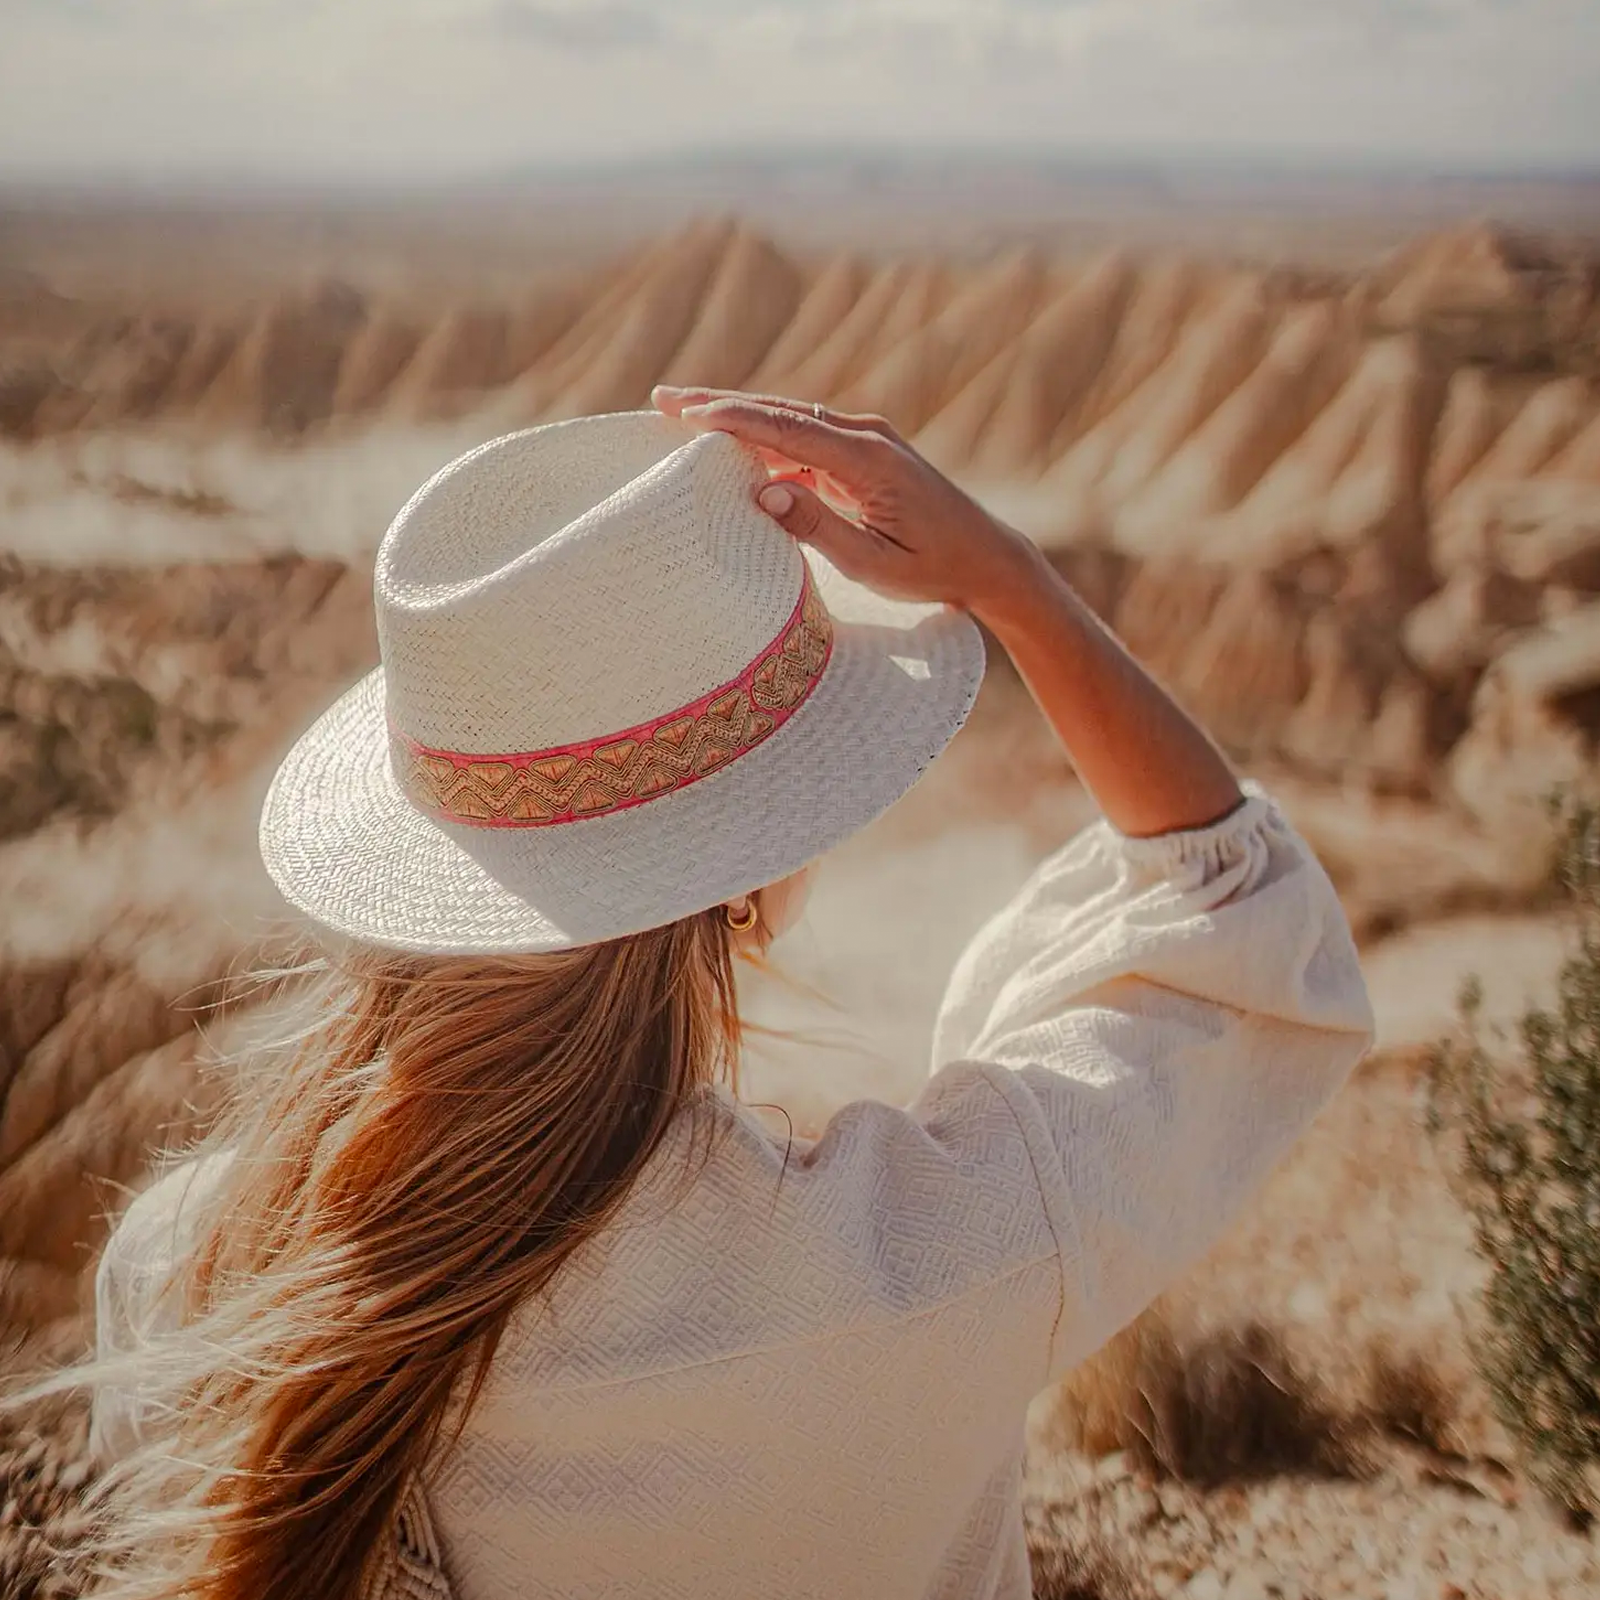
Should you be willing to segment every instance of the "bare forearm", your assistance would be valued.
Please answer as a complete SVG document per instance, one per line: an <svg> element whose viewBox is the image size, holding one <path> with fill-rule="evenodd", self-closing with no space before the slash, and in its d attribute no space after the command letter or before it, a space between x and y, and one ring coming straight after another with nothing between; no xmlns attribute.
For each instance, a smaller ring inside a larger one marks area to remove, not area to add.
<svg viewBox="0 0 1600 1600"><path fill-rule="evenodd" d="M781 481L765 485L757 496L764 509L794 537L818 549L848 576L893 597L961 606L987 625L1008 651L1110 822L1129 835L1153 835L1201 826L1225 816L1242 798L1232 772L1205 734L1136 662L1021 534L1003 524L928 463L881 418L850 415L780 397L742 395L732 391L661 389L656 404L698 426L725 431L778 464ZM855 509L848 517L816 494L812 474L823 473Z"/></svg>
<svg viewBox="0 0 1600 1600"><path fill-rule="evenodd" d="M1228 814L1243 798L1235 776L1208 736L1131 655L1064 580L1030 545L971 609L1006 649L1088 788L1113 826L1129 836L1148 836L1202 826Z"/></svg>

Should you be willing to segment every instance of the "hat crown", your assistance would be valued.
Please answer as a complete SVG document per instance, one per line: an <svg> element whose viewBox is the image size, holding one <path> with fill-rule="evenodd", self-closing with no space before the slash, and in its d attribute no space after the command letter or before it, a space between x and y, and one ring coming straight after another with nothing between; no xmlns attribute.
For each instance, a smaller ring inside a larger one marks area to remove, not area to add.
<svg viewBox="0 0 1600 1600"><path fill-rule="evenodd" d="M753 501L767 474L757 458L724 434L700 434L673 419L644 412L631 417L588 418L499 438L450 464L419 490L394 521L377 555L374 594L391 729L421 747L480 756L534 752L602 738L670 715L738 678L784 629L800 600L806 566L797 546Z"/></svg>
<svg viewBox="0 0 1600 1600"><path fill-rule="evenodd" d="M262 806L262 858L285 896L326 928L358 941L430 954L532 952L600 943L685 918L787 876L868 822L909 787L965 719L982 676L982 639L962 613L890 600L852 582L818 554L806 555L754 501L767 472L757 455L731 439L648 413L564 422L491 442L438 473L397 516L379 550L374 587L384 662L326 710L283 759Z"/></svg>

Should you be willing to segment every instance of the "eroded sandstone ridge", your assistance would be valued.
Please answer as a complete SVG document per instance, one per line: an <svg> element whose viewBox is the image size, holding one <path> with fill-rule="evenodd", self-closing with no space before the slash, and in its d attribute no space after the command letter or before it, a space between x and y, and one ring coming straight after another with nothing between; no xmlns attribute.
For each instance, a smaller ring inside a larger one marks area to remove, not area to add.
<svg viewBox="0 0 1600 1600"><path fill-rule="evenodd" d="M204 1112L193 1011L280 914L253 861L253 815L265 774L297 723L374 659L363 563L402 496L459 446L510 425L641 404L658 379L761 387L888 414L931 455L1037 536L1239 755L1280 775L1367 928L1535 895L1543 863L1539 796L1592 765L1600 706L1600 262L1483 228L1429 239L1363 276L1337 277L1127 255L1063 263L1026 251L979 263L799 257L732 223L706 223L579 277L544 277L521 299L458 301L429 311L339 282L203 314L79 303L23 276L0 286L0 805L0 1324L63 1354L80 1338L81 1278L118 1185L137 1182L150 1143Z"/></svg>

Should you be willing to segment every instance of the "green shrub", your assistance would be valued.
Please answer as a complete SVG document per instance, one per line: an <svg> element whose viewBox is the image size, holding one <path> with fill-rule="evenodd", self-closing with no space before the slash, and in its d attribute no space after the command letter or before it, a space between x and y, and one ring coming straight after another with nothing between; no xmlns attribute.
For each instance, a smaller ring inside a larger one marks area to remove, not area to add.
<svg viewBox="0 0 1600 1600"><path fill-rule="evenodd" d="M1430 1125L1455 1145L1454 1174L1488 1270L1475 1355L1500 1417L1524 1453L1530 1478L1558 1503L1585 1519L1600 1512L1600 807L1579 804L1565 810L1559 875L1577 923L1577 944L1561 970L1555 1007L1526 1012L1512 1040L1486 1043L1479 1015L1481 993L1474 984L1463 994L1463 1037L1437 1047L1431 1065Z"/></svg>

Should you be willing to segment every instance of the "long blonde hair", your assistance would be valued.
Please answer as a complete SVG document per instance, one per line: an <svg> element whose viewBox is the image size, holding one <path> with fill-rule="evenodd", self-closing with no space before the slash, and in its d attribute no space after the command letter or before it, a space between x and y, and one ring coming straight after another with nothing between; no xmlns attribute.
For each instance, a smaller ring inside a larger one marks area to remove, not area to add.
<svg viewBox="0 0 1600 1600"><path fill-rule="evenodd" d="M102 1519L107 1593L135 1600L353 1600L409 1472L422 1469L474 1403L507 1322L614 1213L681 1107L736 1062L739 1032L729 932L719 907L672 925L600 945L540 956L423 958L370 953L327 966L310 1002L315 1012L284 1051L254 1054L205 1149L230 1152L222 1181L200 1199L197 1241L163 1290L179 1329L100 1375L162 1398L151 1437L106 1479Z"/></svg>

